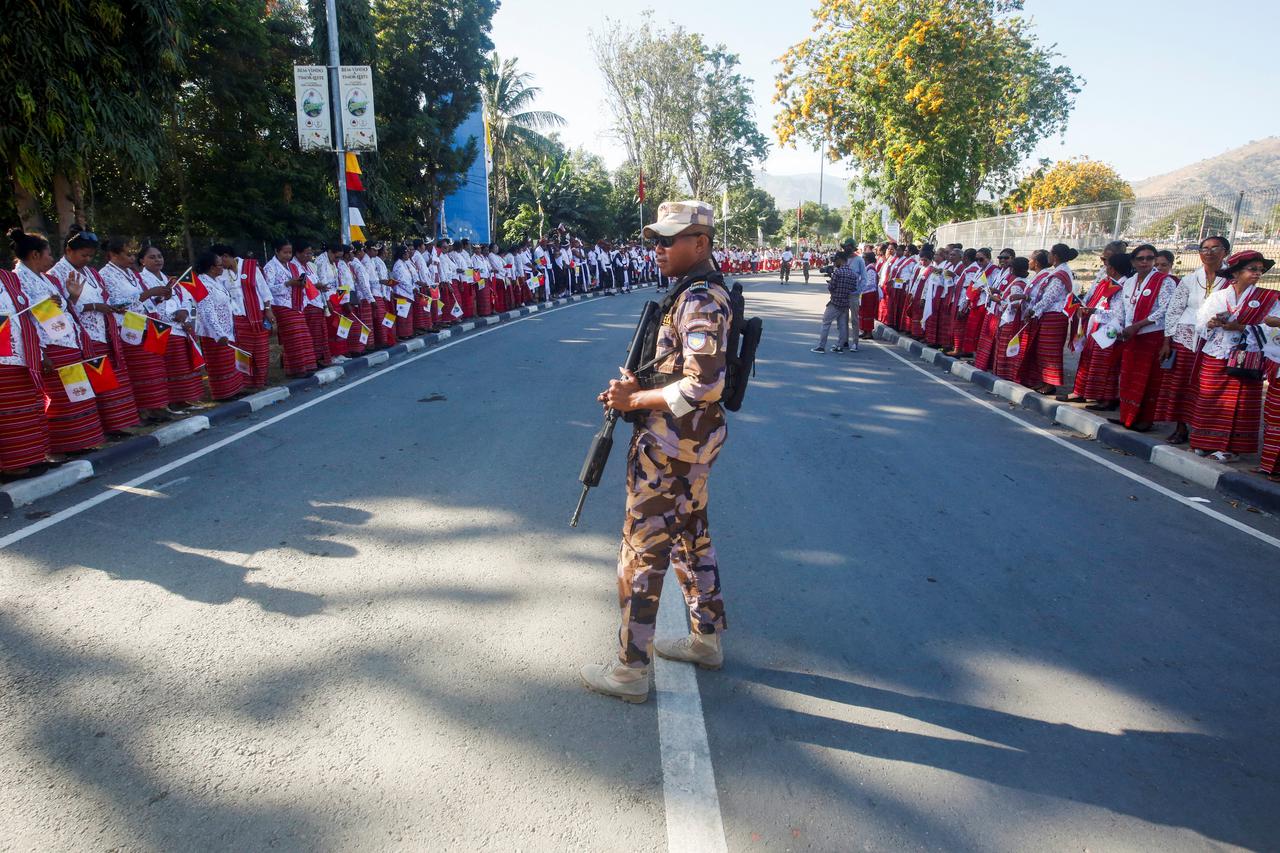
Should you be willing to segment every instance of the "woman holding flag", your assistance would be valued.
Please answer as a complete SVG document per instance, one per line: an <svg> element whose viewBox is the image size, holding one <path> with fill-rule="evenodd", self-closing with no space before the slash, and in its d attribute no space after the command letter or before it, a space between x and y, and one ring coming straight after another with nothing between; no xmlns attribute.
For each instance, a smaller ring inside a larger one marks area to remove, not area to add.
<svg viewBox="0 0 1280 853"><path fill-rule="evenodd" d="M996 336L995 361L995 372L998 378L1018 383L1023 359L1026 352L1025 337L1029 323L1025 303L1028 286L1027 277L1030 271L1028 258L1016 256L1009 263L1009 272L1003 285L1003 309L998 319L999 324Z"/></svg>
<svg viewBox="0 0 1280 853"><path fill-rule="evenodd" d="M283 352L282 358L284 371L287 377L305 376L316 368L316 353L304 312L308 282L304 268L294 261L292 241L278 238L273 245L273 256L263 270L271 296L272 311L277 323L277 336Z"/></svg>
<svg viewBox="0 0 1280 853"><path fill-rule="evenodd" d="M33 469L44 464L50 454L50 432L45 418L39 325L28 309L32 304L24 292L16 272L0 269L0 404L0 474L16 477L36 473ZM8 232L18 258L44 238L26 234L18 227Z"/></svg>
<svg viewBox="0 0 1280 853"><path fill-rule="evenodd" d="M407 244L398 244L393 251L395 259L391 272L393 291L392 295L395 315L395 337L401 340L413 337L415 333L412 315L412 306L415 299L415 270L412 260L412 247Z"/></svg>
<svg viewBox="0 0 1280 853"><path fill-rule="evenodd" d="M1032 309L1039 320L1034 352L1034 367L1029 377L1036 384L1035 389L1040 394L1056 394L1058 386L1064 384L1063 352L1068 330L1068 317L1065 311L1074 291L1074 277L1069 265L1079 254L1077 250L1060 243L1053 245L1049 251L1049 261L1052 267L1043 289Z"/></svg>
<svg viewBox="0 0 1280 853"><path fill-rule="evenodd" d="M1124 344L1120 356L1119 388L1120 394L1119 418L1115 422L1135 431L1148 431L1152 426L1164 371L1160 367L1159 355L1164 342L1164 317L1176 285L1171 276L1155 270L1156 250L1151 244L1142 244L1133 250L1135 274L1126 281L1121 301L1124 313L1119 339Z"/></svg>
<svg viewBox="0 0 1280 853"><path fill-rule="evenodd" d="M151 422L168 421L174 413L168 409L168 391L163 356L149 350L145 345L146 337L153 321L159 319L158 307L170 298L171 292L167 286L146 288L140 274L134 270L124 239L112 238L105 245L108 262L98 271L106 288L108 301L115 306L124 306L125 311L120 318L120 334L125 362L135 402L143 418Z"/></svg>
<svg viewBox="0 0 1280 853"><path fill-rule="evenodd" d="M139 261L143 269L141 275L145 286L148 290L164 286L170 287L172 295L159 308L160 321L149 324L155 339L152 343L158 353L163 343L168 398L171 407L183 408L203 400L204 386L201 369L203 359L194 340L194 317L196 302L189 290L174 279L167 278L163 272L164 259L161 250L155 246L149 246L140 254Z"/></svg>
<svg viewBox="0 0 1280 853"><path fill-rule="evenodd" d="M83 333L73 316L63 310L71 300L79 297L83 283L78 274L70 275L65 285L67 296L65 300L59 284L46 273L54 265L49 244L45 238L13 229L8 233L13 241L17 263L15 269L29 313L35 318L40 350L41 384L51 455L101 448L105 441L103 426L83 364Z"/></svg>
<svg viewBox="0 0 1280 853"><path fill-rule="evenodd" d="M124 304L110 305L109 291L98 271L89 264L100 245L97 237L87 232L76 232L68 239L62 257L50 271L50 275L65 285L73 274L81 279L82 286L79 296L69 303L84 332L83 348L85 359L84 368L95 393L95 398L105 431L110 435L119 434L140 423L139 410L133 395L117 318L128 309Z"/></svg>
<svg viewBox="0 0 1280 853"><path fill-rule="evenodd" d="M1120 304L1123 283L1132 275L1133 269L1129 254L1120 251L1103 255L1104 273L1095 283L1076 312L1080 329L1078 344L1072 343L1081 352L1070 402L1095 401L1086 407L1094 411L1111 411L1119 407L1119 348L1114 341L1122 322Z"/></svg>
<svg viewBox="0 0 1280 853"><path fill-rule="evenodd" d="M232 300L218 282L224 270L220 256L211 249L197 256L193 271L207 294L196 304L196 319L195 328L209 381L210 395L216 401L234 398L243 391L245 374L252 372L252 354L235 346L236 338Z"/></svg>
<svg viewBox="0 0 1280 853"><path fill-rule="evenodd" d="M219 259L224 272L213 280L232 306L234 339L242 354L239 361L244 388L257 390L267 385L270 351L270 335L268 323L274 325L270 291L256 260L240 258L231 245L215 243L210 249Z"/></svg>
<svg viewBox="0 0 1280 853"><path fill-rule="evenodd" d="M350 271L353 282L353 290L351 302L353 318L357 321L349 337L349 354L357 356L373 345L373 312L374 298L371 284L364 261L364 243L356 242L345 247L343 262Z"/></svg>

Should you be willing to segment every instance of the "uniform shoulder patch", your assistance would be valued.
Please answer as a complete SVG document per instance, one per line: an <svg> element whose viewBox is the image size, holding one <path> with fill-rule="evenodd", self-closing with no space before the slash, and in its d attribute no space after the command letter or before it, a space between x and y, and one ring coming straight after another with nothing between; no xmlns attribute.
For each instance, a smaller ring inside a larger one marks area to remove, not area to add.
<svg viewBox="0 0 1280 853"><path fill-rule="evenodd" d="M703 281L691 285L688 289L689 292L704 292L708 290L707 282Z"/></svg>

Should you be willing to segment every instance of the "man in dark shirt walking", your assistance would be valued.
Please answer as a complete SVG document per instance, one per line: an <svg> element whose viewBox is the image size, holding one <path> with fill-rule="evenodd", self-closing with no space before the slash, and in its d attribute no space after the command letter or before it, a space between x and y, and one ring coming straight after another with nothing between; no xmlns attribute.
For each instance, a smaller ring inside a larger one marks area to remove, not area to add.
<svg viewBox="0 0 1280 853"><path fill-rule="evenodd" d="M839 332L839 344L832 348L832 352L841 352L849 348L849 337L848 316L851 294L857 293L860 283L858 277L847 265L849 255L843 250L836 254L833 260L833 269L828 286L830 298L825 308L822 320L822 331L819 343L812 351L819 353L825 352L831 323L836 321Z"/></svg>

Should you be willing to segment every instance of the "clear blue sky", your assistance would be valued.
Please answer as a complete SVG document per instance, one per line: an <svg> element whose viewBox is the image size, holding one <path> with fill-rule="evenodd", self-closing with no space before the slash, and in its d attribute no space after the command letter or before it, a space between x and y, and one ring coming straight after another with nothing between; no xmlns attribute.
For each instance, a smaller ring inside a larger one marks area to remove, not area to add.
<svg viewBox="0 0 1280 853"><path fill-rule="evenodd" d="M1082 155L1109 162L1131 181L1160 174L1260 138L1280 134L1280 111L1276 110L1280 68L1272 43L1280 26L1280 0L1241 0L1214 4L1149 0L1123 2L1027 0L1026 9L1042 42L1056 44L1065 62L1086 80L1066 133L1044 141L1036 155L1056 159ZM606 15L629 23L637 19L642 9L652 9L658 22L678 22L739 54L746 74L754 79L757 122L772 142L772 96L777 57L810 32L812 3L784 0L763 7L730 0L709 0L700 4L662 0L634 6L601 3L596 0L559 0L552 4L519 0L505 0L494 21L493 38L500 54L514 56L544 90L538 106L561 113L568 121L562 138L603 156L610 166L617 166L625 155L610 135L601 79L589 47L590 31L601 29ZM775 175L817 171L817 153L777 148L775 143L765 168ZM1224 122L1226 115L1252 105L1257 111L1245 118ZM1223 34L1228 28L1236 30L1239 47L1233 47ZM1209 120L1226 124L1224 128L1206 127Z"/></svg>

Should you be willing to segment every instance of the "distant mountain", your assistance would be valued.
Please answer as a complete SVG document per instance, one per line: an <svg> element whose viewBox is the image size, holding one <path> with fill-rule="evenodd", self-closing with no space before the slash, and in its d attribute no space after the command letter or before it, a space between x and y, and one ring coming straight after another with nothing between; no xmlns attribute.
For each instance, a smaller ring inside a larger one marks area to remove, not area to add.
<svg viewBox="0 0 1280 853"><path fill-rule="evenodd" d="M1280 186L1280 137L1267 137L1168 173L1132 183L1137 198L1170 195L1233 195L1243 189Z"/></svg>
<svg viewBox="0 0 1280 853"><path fill-rule="evenodd" d="M788 175L773 175L757 170L754 175L756 184L771 194L780 210L793 209L802 201L818 201L819 173ZM837 208L848 206L848 196L846 188L846 179L828 174L822 176L822 202L830 207Z"/></svg>

